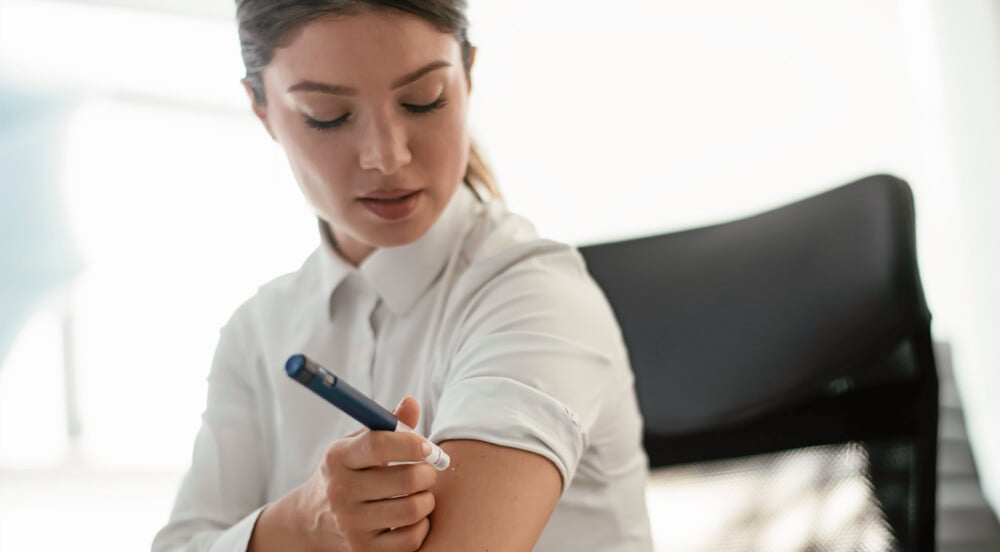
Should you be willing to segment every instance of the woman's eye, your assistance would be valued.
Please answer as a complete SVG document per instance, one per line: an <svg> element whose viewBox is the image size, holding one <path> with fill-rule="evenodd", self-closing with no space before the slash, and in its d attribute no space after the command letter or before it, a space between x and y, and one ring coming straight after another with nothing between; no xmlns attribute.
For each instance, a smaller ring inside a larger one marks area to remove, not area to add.
<svg viewBox="0 0 1000 552"><path fill-rule="evenodd" d="M413 113L426 113L434 111L445 106L447 102L443 95L432 103L423 105L407 104L402 104L404 108Z"/></svg>
<svg viewBox="0 0 1000 552"><path fill-rule="evenodd" d="M329 130L338 127L347 121L350 113L347 113L333 120L327 120L323 121L314 119L305 115L305 121L308 126L318 130Z"/></svg>

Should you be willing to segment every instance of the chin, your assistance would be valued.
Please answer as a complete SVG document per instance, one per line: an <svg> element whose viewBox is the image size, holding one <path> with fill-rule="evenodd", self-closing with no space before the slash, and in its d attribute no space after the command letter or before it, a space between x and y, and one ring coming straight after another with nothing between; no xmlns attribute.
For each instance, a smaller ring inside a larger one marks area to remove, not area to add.
<svg viewBox="0 0 1000 552"><path fill-rule="evenodd" d="M393 247L406 245L414 242L418 240L429 231L433 224L422 221L403 221L401 224L391 225L396 227L385 228L381 228L370 234L372 239L368 242L373 244L377 247Z"/></svg>

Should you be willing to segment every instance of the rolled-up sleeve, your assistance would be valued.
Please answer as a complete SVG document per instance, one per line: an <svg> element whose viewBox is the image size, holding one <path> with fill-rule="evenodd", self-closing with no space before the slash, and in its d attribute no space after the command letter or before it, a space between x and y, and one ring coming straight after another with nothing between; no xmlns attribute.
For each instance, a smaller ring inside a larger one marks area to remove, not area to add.
<svg viewBox="0 0 1000 552"><path fill-rule="evenodd" d="M201 427L195 441L191 466L182 483L168 522L155 537L151 548L153 552L182 551L228 552L246 550L257 518L264 505L266 497L264 456L255 395L248 376L251 367L239 344L248 342L239 333L238 312L222 331L208 380L208 396Z"/></svg>
<svg viewBox="0 0 1000 552"><path fill-rule="evenodd" d="M603 295L587 274L576 252L568 247L518 262L493 276L471 298L453 338L454 353L447 367L429 438L437 442L458 439L473 439L532 452L551 460L562 475L564 492L572 481L613 379L627 372L627 362L615 319Z"/></svg>

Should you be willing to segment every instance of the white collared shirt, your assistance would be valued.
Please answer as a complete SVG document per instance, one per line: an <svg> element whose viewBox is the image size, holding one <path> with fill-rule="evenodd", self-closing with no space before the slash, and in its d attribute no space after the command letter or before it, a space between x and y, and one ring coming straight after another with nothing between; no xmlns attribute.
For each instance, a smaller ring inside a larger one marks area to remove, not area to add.
<svg viewBox="0 0 1000 552"><path fill-rule="evenodd" d="M342 259L326 241L297 272L272 280L238 310L222 330L209 378L208 398L190 469L183 482L168 524L157 534L152 550L244 551L263 505L279 498L309 478L332 442L359 428L359 424L288 377L283 366L290 355L303 352L390 410L407 394L419 399L422 409L417 431L435 441L473 439L537 453L552 461L562 475L563 493L534 550L544 552L573 550L646 552L652 549L645 499L647 464L641 445L641 422L626 352L613 313L573 247L538 238L532 226L497 202L483 203L463 184L429 232L412 244L375 250L357 269Z"/></svg>

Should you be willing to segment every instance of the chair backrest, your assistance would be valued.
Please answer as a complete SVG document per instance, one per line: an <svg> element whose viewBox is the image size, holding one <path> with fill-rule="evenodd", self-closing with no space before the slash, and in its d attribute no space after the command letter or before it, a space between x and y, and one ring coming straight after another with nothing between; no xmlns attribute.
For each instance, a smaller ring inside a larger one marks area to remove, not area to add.
<svg viewBox="0 0 1000 552"><path fill-rule="evenodd" d="M913 197L905 181L879 174L750 218L698 229L580 248L592 275L602 287L618 317L629 350L645 427L645 442L651 468L835 443L860 443L866 448L874 492L898 543L906 550L931 550L934 538L935 466L937 423L937 387L928 314L916 262Z"/></svg>

